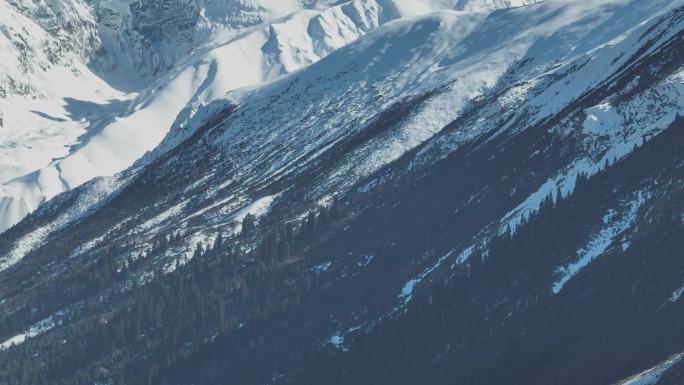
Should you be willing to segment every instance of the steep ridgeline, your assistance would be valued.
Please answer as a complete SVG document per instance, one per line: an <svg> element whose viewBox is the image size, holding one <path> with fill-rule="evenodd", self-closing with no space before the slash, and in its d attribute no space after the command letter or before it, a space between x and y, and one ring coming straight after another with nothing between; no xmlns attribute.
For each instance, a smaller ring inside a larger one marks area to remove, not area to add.
<svg viewBox="0 0 684 385"><path fill-rule="evenodd" d="M665 0L601 0L593 1L556 1L487 13L448 11L388 23L298 72L262 86L233 92L201 109L183 125L177 123L158 150L118 175L94 180L54 198L0 237L0 384L220 384L558 384L680 385L684 371L684 263L682 258L684 221L684 1Z"/></svg>

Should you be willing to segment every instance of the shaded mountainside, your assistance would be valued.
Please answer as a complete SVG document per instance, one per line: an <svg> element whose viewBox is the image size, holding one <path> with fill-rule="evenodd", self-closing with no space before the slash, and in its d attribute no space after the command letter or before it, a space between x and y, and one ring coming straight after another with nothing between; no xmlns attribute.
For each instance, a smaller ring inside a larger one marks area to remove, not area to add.
<svg viewBox="0 0 684 385"><path fill-rule="evenodd" d="M684 225L684 9L680 1L562 2L497 12L464 22L460 13L448 12L390 24L301 71L267 86L229 95L229 99L213 105L186 131L170 135L157 154L115 177L98 179L57 197L0 237L0 342L0 384L214 384L218 383L273 384L632 384L644 378L657 385L677 384L681 380L684 346L684 272L681 235ZM525 26L519 34L501 28L506 25Z"/></svg>

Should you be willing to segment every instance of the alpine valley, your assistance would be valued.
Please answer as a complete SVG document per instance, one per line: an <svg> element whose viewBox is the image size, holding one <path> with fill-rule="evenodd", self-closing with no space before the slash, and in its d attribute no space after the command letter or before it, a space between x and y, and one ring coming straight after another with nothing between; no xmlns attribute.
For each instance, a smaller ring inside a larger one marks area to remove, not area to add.
<svg viewBox="0 0 684 385"><path fill-rule="evenodd" d="M0 385L250 384L680 385L684 383L684 0L0 0Z"/></svg>

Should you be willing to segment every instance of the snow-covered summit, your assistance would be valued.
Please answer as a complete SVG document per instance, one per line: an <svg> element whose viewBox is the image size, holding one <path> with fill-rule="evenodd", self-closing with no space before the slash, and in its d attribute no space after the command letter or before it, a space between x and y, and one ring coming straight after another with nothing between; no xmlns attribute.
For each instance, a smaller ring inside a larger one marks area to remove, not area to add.
<svg viewBox="0 0 684 385"><path fill-rule="evenodd" d="M455 10L470 11L478 11L525 6L541 2L544 0L458 0L454 8Z"/></svg>

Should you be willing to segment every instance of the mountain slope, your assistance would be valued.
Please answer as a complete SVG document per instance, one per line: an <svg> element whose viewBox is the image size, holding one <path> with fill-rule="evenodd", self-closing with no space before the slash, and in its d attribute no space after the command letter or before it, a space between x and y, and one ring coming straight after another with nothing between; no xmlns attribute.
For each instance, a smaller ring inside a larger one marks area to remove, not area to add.
<svg viewBox="0 0 684 385"><path fill-rule="evenodd" d="M227 377L239 383L429 383L612 384L657 366L684 350L681 328L681 274L682 130L684 10L680 1L605 1L590 3L563 1L476 15L450 11L389 23L303 70L263 86L229 93L227 99L202 108L186 126L178 124L158 151L116 177L98 179L57 197L0 237L0 302L5 347L31 334L27 341L0 354L4 382L47 379L77 384L82 378L125 383L218 383ZM40 375L15 364L47 350L56 353L35 359ZM677 360L656 381L675 378Z"/></svg>
<svg viewBox="0 0 684 385"><path fill-rule="evenodd" d="M452 1L392 1L358 0L342 2L261 1L217 2L163 2L129 3L125 1L93 1L85 3L77 0L60 5L53 3L3 2L8 31L3 44L8 54L2 63L3 130L2 147L4 157L0 169L0 231L4 231L58 193L74 188L96 176L111 175L128 167L146 152L155 148L174 122L183 126L200 105L207 104L231 90L270 81L312 63L390 20L458 6ZM517 4L495 3L482 8L487 10Z"/></svg>
<svg viewBox="0 0 684 385"><path fill-rule="evenodd" d="M105 2L97 4L94 10L100 19L100 34L89 50L95 52L92 61L97 75L83 65L75 49L64 45L72 36L61 39L63 30L46 31L4 2L2 6L7 9L9 31L22 31L6 44L7 58L3 93L3 162L1 166L0 231L7 229L45 201L94 177L121 171L159 143L179 112L186 107L191 111L199 104L207 102L231 89L272 79L308 64L378 25L379 9L376 3L356 1L316 11L304 11L242 33L233 17L246 22L238 10L223 24L203 24L203 30L225 27L201 38L197 49L168 63L155 56L140 58L160 66L172 66L173 70L145 69L145 63L117 64L117 60L129 60L121 55L139 55L149 50L143 46L128 48L126 52L110 53L103 57L101 51L121 46L126 47L133 42L107 42L107 36L137 36L122 31L111 32L111 28L122 28L123 18L116 23L111 19L122 17L109 8L113 7L122 12L123 6ZM158 80L152 78L137 80L141 84L152 83L133 94L121 93L97 78L102 76L118 87L117 73L142 74L150 72L160 73ZM176 43L189 51L191 42L200 38L177 37ZM112 55L120 58L106 65L113 68L103 72L101 62ZM85 30L94 35L92 15L88 16ZM276 11L275 16L295 9L293 4ZM193 34L205 35L209 33L195 29ZM258 19L263 12L254 4ZM318 35L309 36L307 26ZM168 17L173 17L174 8L170 8ZM15 17L20 22L13 26ZM20 62L31 67L21 67Z"/></svg>

